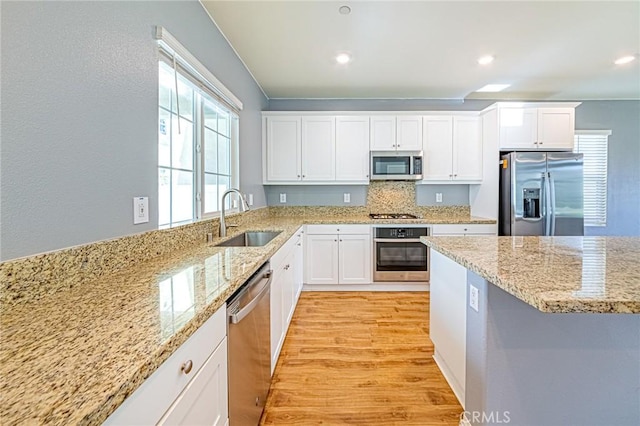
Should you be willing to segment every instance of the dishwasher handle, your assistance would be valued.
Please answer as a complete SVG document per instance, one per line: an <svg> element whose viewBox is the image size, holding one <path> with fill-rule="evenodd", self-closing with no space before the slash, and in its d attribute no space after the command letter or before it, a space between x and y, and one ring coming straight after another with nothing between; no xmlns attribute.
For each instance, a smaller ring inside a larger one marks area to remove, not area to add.
<svg viewBox="0 0 640 426"><path fill-rule="evenodd" d="M256 306L260 301L269 291L272 279L273 270L268 270L262 274L260 282L265 282L263 287L257 295L239 311L234 313L229 313L228 315L231 323L236 324L243 320Z"/></svg>

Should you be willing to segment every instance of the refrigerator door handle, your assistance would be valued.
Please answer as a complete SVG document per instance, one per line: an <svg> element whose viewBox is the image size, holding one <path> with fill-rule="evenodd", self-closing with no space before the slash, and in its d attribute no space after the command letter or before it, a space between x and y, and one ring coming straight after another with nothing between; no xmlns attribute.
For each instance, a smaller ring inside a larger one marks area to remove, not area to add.
<svg viewBox="0 0 640 426"><path fill-rule="evenodd" d="M542 184L541 186L543 194L542 195L542 208L544 220L544 236L549 236L551 231L551 209L550 190L550 186L549 182L548 173L545 171L542 175Z"/></svg>
<svg viewBox="0 0 640 426"><path fill-rule="evenodd" d="M550 172L548 173L549 191L549 199L550 215L549 219L550 224L549 229L550 229L549 236L555 236L556 220L556 207L555 186L555 182Z"/></svg>

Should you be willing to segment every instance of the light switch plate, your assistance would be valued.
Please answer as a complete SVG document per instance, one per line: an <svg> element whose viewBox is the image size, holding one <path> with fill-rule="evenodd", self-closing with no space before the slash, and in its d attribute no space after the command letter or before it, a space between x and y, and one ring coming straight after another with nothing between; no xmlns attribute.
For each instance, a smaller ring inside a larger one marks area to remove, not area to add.
<svg viewBox="0 0 640 426"><path fill-rule="evenodd" d="M149 222L148 201L148 197L133 197L133 208L134 224L138 224L145 223Z"/></svg>
<svg viewBox="0 0 640 426"><path fill-rule="evenodd" d="M286 203L286 193L281 193L280 196L280 203Z"/></svg>
<svg viewBox="0 0 640 426"><path fill-rule="evenodd" d="M350 193L344 193L343 197L344 201L344 203L350 203Z"/></svg>
<svg viewBox="0 0 640 426"><path fill-rule="evenodd" d="M469 300L469 306L477 312L479 311L479 293L478 288L472 285L470 285Z"/></svg>
<svg viewBox="0 0 640 426"><path fill-rule="evenodd" d="M253 204L253 194L251 193L249 193L248 196L247 204L250 206L254 205Z"/></svg>
<svg viewBox="0 0 640 426"><path fill-rule="evenodd" d="M442 193L436 193L436 202L438 203L442 203L443 201Z"/></svg>

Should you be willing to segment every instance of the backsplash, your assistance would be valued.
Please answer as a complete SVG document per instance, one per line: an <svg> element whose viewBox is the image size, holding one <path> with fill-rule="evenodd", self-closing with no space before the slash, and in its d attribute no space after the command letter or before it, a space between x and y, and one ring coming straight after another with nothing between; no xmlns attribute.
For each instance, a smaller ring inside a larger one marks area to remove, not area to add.
<svg viewBox="0 0 640 426"><path fill-rule="evenodd" d="M45 295L65 288L69 288L114 274L128 267L182 250L205 242L207 233L213 233L214 238L218 236L219 218L214 218L174 228L146 232L88 244L7 261L0 263L0 303L18 303L23 296L28 294L30 299L37 299ZM229 214L228 223L243 226L251 221L269 214L269 208L261 208L240 214Z"/></svg>
<svg viewBox="0 0 640 426"><path fill-rule="evenodd" d="M369 185L268 185L264 187L268 206L333 206L352 207L359 206L368 207L371 201L370 196L371 191L378 192L378 188L383 186L388 189L383 192L403 192L408 185L413 185L414 203L418 206L440 207L445 206L469 206L469 185L461 184L417 184L405 181L371 181ZM443 193L443 203L436 203L436 193ZM286 203L280 203L280 194L286 194ZM344 202L344 194L349 194L350 202Z"/></svg>

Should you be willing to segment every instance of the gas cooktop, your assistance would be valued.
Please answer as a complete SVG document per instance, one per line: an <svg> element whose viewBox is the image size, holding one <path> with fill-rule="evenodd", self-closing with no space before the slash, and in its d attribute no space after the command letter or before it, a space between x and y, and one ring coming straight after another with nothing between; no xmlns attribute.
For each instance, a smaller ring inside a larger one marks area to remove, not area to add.
<svg viewBox="0 0 640 426"><path fill-rule="evenodd" d="M375 219L414 219L418 218L415 215L398 213L373 213L369 214L370 218Z"/></svg>

